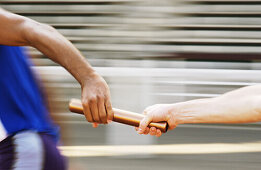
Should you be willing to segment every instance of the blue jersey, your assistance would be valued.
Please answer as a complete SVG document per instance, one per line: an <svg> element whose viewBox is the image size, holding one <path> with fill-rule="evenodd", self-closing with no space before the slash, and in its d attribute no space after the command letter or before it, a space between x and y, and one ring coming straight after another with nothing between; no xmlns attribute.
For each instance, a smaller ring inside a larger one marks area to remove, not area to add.
<svg viewBox="0 0 261 170"><path fill-rule="evenodd" d="M39 132L43 132L52 135L56 140L58 133L58 129L52 122L49 115L45 102L40 89L33 73L30 68L31 64L22 47L6 46L0 45L0 141L8 136L24 130L33 130Z"/></svg>

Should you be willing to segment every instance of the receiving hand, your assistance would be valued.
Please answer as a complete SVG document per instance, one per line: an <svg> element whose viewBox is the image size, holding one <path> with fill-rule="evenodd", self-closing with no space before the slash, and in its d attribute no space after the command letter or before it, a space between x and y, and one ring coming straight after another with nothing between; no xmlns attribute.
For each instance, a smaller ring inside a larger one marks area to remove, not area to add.
<svg viewBox="0 0 261 170"><path fill-rule="evenodd" d="M158 137L162 135L162 132L154 127L149 128L148 125L152 122L160 122L165 121L167 122L169 126L169 130L171 130L175 128L176 127L176 123L173 112L173 105L169 104L155 104L157 105L153 105L146 108L143 113L145 116L141 122L139 128L136 128L139 134L148 134L156 136L158 136Z"/></svg>

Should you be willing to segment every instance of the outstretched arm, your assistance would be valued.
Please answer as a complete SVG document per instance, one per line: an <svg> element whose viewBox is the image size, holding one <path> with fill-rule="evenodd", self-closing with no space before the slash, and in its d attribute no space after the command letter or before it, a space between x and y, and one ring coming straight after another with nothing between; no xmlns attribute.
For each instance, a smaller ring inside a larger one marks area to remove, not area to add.
<svg viewBox="0 0 261 170"><path fill-rule="evenodd" d="M147 116L141 121L139 129L137 129L139 134L148 134L160 136L161 132L157 129L153 128L149 129L147 127L151 121L156 122L163 121L167 121L170 127L170 129L174 129L177 125L181 124L194 123L248 123L261 121L261 85L255 85L242 88L226 93L218 97L213 98L192 100L190 101L172 104L160 104L151 106L147 108L144 112Z"/></svg>
<svg viewBox="0 0 261 170"><path fill-rule="evenodd" d="M81 54L72 44L72 43L59 33L52 27L48 25L37 22L28 18L11 13L0 8L0 44L4 45L17 46L32 46L40 51L52 60L56 62L68 70L76 79L81 85L82 89L82 102L84 107L84 111L86 118L89 122L106 123L113 118L113 113L110 100L110 94L109 89L106 83L103 78L96 73L90 65L84 58Z"/></svg>

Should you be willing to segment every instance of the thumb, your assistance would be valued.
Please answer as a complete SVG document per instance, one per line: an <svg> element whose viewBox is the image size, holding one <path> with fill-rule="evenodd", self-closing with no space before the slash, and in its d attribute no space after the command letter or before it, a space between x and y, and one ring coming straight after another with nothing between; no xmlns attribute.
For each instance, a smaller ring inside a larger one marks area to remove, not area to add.
<svg viewBox="0 0 261 170"><path fill-rule="evenodd" d="M148 115L146 115L140 122L139 128L138 131L139 135L140 134L144 133L147 127L152 120L152 118Z"/></svg>

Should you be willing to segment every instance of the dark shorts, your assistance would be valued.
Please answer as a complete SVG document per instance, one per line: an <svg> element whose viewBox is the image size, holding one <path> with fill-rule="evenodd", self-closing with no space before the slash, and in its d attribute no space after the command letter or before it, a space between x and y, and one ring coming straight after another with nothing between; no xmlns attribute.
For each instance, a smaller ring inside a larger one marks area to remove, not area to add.
<svg viewBox="0 0 261 170"><path fill-rule="evenodd" d="M56 144L50 136L45 134L29 131L25 131L12 136L11 136L0 142L0 170L59 170L66 170L66 162L64 157L62 156L57 148Z"/></svg>

